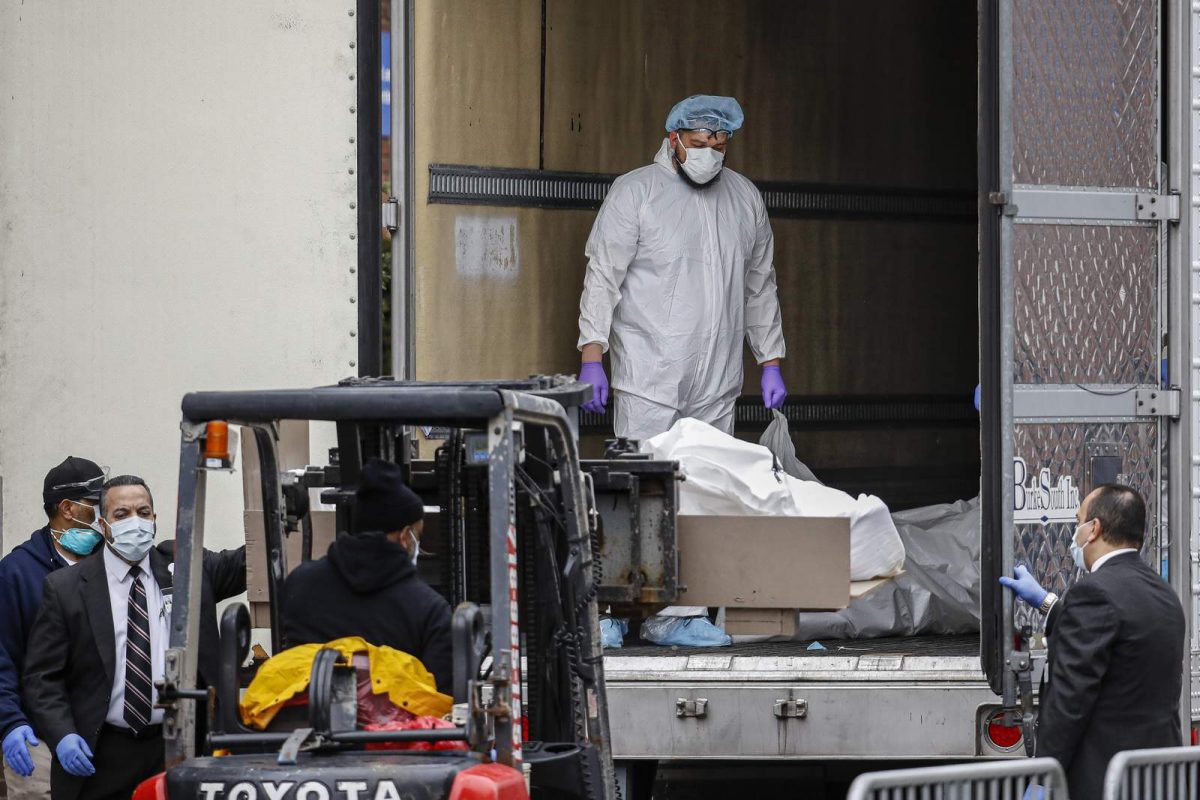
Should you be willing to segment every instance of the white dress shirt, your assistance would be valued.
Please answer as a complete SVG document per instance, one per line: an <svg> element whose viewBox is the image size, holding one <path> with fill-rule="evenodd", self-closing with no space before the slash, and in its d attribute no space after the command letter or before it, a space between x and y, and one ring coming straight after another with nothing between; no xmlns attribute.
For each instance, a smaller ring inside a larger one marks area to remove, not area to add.
<svg viewBox="0 0 1200 800"><path fill-rule="evenodd" d="M114 726L128 728L125 718L125 688L128 602L132 582L129 574L131 566L114 553L110 547L102 545L114 630L115 651L113 683L106 722ZM165 648L169 634L169 621L162 593L152 572L147 554L138 565L145 590L150 624L152 679L156 684L165 678ZM155 707L152 711L150 724L161 724L164 714L163 709ZM151 700L157 706L158 694L155 686Z"/></svg>
<svg viewBox="0 0 1200 800"><path fill-rule="evenodd" d="M1135 548L1122 548L1110 552L1101 557L1094 562L1090 570L1091 573L1095 573L1100 567L1116 556L1125 553L1136 553L1139 551Z"/></svg>

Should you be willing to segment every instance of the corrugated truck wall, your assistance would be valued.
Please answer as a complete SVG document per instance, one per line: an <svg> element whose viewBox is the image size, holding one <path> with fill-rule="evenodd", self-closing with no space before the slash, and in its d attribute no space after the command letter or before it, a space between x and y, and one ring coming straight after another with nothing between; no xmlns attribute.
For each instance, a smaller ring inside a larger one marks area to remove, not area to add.
<svg viewBox="0 0 1200 800"><path fill-rule="evenodd" d="M582 274L580 255L592 216L590 212L553 212L525 209L428 204L428 163L537 168L539 164L542 0L498 0L494 2L430 2L417 3L415 64L417 104L416 123L417 205L416 214L416 369L420 379L524 377L534 372L565 371L575 368L571 357L579 281Z"/></svg>
<svg viewBox="0 0 1200 800"><path fill-rule="evenodd" d="M975 22L973 6L952 1L864 2L649 3L629 0L592 4L552 0L505 0L501 2L419 2L417 20L417 365L420 378L510 376L575 368L576 319L584 266L583 246L595 212L425 205L429 162L618 173L649 163L661 140L666 112L681 96L700 92L735 95L746 108L746 124L731 146L727 164L754 179L928 189L974 190ZM976 371L976 266L974 225L923 221L775 219L776 259L789 353L784 372L793 394L970 392ZM747 392L757 393L757 369L747 371ZM542 74L543 10L545 15L544 84Z"/></svg>

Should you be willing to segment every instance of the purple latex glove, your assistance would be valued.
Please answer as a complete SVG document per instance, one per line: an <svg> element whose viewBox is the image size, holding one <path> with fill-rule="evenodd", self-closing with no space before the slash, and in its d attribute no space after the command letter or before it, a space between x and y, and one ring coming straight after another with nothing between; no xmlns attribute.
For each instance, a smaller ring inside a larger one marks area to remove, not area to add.
<svg viewBox="0 0 1200 800"><path fill-rule="evenodd" d="M769 409L777 409L781 407L786 399L787 393L778 364L763 367L761 382L761 389L765 407Z"/></svg>
<svg viewBox="0 0 1200 800"><path fill-rule="evenodd" d="M609 383L601 362L583 362L578 380L592 385L593 389L592 399L583 405L584 410L594 413L604 413L609 395Z"/></svg>

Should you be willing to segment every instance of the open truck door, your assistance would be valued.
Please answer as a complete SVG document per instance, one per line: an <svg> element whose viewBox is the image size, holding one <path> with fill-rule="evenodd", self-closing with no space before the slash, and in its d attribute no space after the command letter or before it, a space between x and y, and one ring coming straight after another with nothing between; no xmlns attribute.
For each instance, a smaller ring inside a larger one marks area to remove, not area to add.
<svg viewBox="0 0 1200 800"><path fill-rule="evenodd" d="M1162 148L1162 38L1165 4L1157 0L1132 0L1123 4L1049 3L1038 0L986 0L981 4L980 181L983 566L981 655L991 686L1025 723L1027 748L1032 746L1033 645L1038 642L1044 619L1003 592L996 579L1023 562L1048 589L1062 595L1078 576L1068 551L1080 502L1093 487L1113 480L1131 485L1144 495L1149 509L1145 559L1166 571L1166 508L1162 469L1168 417L1178 414L1179 394L1159 371L1165 354L1168 228L1179 216L1179 198L1167 186Z"/></svg>

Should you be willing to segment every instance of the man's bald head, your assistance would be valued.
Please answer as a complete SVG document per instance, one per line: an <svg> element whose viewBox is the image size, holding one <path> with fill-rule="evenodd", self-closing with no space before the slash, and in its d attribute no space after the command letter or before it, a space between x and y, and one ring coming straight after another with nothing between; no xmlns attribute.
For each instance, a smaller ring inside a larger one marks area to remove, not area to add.
<svg viewBox="0 0 1200 800"><path fill-rule="evenodd" d="M1112 483L1099 486L1084 499L1080 509L1081 521L1096 520L1100 536L1109 545L1119 548L1132 547L1140 550L1144 544L1146 525L1146 505L1140 494L1133 488L1126 485Z"/></svg>

